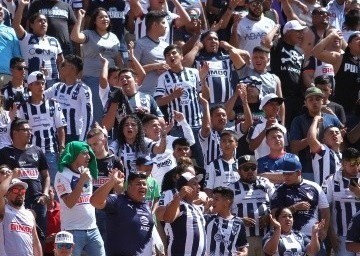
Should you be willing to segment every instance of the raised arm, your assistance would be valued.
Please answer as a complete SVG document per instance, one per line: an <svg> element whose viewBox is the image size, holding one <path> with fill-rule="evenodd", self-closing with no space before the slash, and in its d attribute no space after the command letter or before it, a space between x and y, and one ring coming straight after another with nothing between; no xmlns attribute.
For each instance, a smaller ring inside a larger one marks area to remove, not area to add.
<svg viewBox="0 0 360 256"><path fill-rule="evenodd" d="M265 47L266 48L270 49L272 47L273 43L273 41L278 32L280 28L280 26L281 25L277 24L261 39L261 45Z"/></svg>
<svg viewBox="0 0 360 256"><path fill-rule="evenodd" d="M99 85L102 89L106 89L109 86L108 81L108 77L109 61L100 54L99 55L100 61L102 64L102 68L100 74L99 81Z"/></svg>
<svg viewBox="0 0 360 256"><path fill-rule="evenodd" d="M83 189L84 184L90 180L91 176L89 171L88 171L80 174L80 178L74 188L71 193L65 194L61 197L68 208L70 208L74 207L79 199Z"/></svg>
<svg viewBox="0 0 360 256"><path fill-rule="evenodd" d="M135 56L134 51L134 42L130 41L128 46L129 60L131 62L131 66L134 70L137 75L137 81L139 85L141 85L146 75L145 69L143 67Z"/></svg>
<svg viewBox="0 0 360 256"><path fill-rule="evenodd" d="M263 246L263 251L268 255L273 255L278 251L278 247L281 234L281 226L279 222L273 218L271 214L270 215L270 222L273 227L273 233L269 240L266 241L264 247Z"/></svg>
<svg viewBox="0 0 360 256"><path fill-rule="evenodd" d="M211 125L210 114L209 105L208 101L204 98L202 94L199 94L199 99L201 106L202 104L203 110L202 125L199 133L202 138L206 138L210 136L211 129Z"/></svg>
<svg viewBox="0 0 360 256"><path fill-rule="evenodd" d="M180 3L178 0L171 0L174 5L176 9L176 11L179 16L175 21L175 25L178 29L179 28L183 26L189 22L191 21L191 20L188 14L184 8Z"/></svg>
<svg viewBox="0 0 360 256"><path fill-rule="evenodd" d="M130 9L132 13L135 18L140 17L143 15L143 11L140 3L138 0L129 0L130 8Z"/></svg>
<svg viewBox="0 0 360 256"><path fill-rule="evenodd" d="M78 18L75 24L72 29L70 37L73 42L78 43L80 44L85 43L86 39L85 33L81 32L81 25L83 20L85 16L85 10L81 9L78 12Z"/></svg>
<svg viewBox="0 0 360 256"><path fill-rule="evenodd" d="M22 39L24 36L26 32L22 25L21 26L21 22L24 10L27 5L29 5L30 1L31 0L19 0L18 3L19 4L17 9L13 20L13 24L12 24L15 31L16 35L19 39Z"/></svg>
<svg viewBox="0 0 360 256"><path fill-rule="evenodd" d="M2 175L3 177L3 179L0 184L0 219L1 221L4 217L5 211L5 206L6 202L4 197L8 191L9 186L11 181L13 177L13 172L9 171L10 172L6 172Z"/></svg>
<svg viewBox="0 0 360 256"><path fill-rule="evenodd" d="M249 57L249 53L248 52L237 48L229 44L228 42L224 41L220 41L220 47L227 51L229 54L229 56L232 61L235 68L235 69L239 69L243 67L246 63L244 59L243 60L242 55L248 55Z"/></svg>
<svg viewBox="0 0 360 256"><path fill-rule="evenodd" d="M319 140L317 138L317 128L319 124L323 121L321 116L315 116L309 128L307 136L307 140L310 148L310 150L312 153L316 153L320 151L321 149L321 144Z"/></svg>

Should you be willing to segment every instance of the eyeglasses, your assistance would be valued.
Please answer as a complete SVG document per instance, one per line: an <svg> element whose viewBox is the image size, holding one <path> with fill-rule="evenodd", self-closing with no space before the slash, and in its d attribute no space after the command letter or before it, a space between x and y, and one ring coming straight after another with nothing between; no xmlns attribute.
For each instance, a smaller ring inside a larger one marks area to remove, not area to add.
<svg viewBox="0 0 360 256"><path fill-rule="evenodd" d="M190 19L199 19L199 15L195 14L189 14Z"/></svg>
<svg viewBox="0 0 360 256"><path fill-rule="evenodd" d="M21 188L12 188L12 193L17 194L21 194L19 193L24 194L26 193L26 189L24 188L19 189Z"/></svg>
<svg viewBox="0 0 360 256"><path fill-rule="evenodd" d="M256 165L252 165L250 166L245 166L241 167L241 171L242 170L245 172L247 172L251 170L252 171L253 171L257 170L257 166Z"/></svg>
<svg viewBox="0 0 360 256"><path fill-rule="evenodd" d="M27 128L20 128L15 130L20 131L30 132L31 134L32 130L33 129Z"/></svg>
<svg viewBox="0 0 360 256"><path fill-rule="evenodd" d="M22 66L15 66L14 68L19 71L29 70L28 69L28 67Z"/></svg>
<svg viewBox="0 0 360 256"><path fill-rule="evenodd" d="M57 249L61 249L64 248L68 250L72 248L73 244L67 243L57 243L56 246Z"/></svg>

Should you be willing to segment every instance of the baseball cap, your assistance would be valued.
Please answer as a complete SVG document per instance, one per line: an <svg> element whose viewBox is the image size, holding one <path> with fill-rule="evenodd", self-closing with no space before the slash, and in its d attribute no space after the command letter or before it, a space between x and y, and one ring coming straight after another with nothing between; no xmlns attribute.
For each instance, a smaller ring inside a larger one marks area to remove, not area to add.
<svg viewBox="0 0 360 256"><path fill-rule="evenodd" d="M274 93L270 93L266 95L261 99L261 102L259 108L261 111L265 105L269 102L276 102L280 105L284 102L284 98L282 98L278 96Z"/></svg>
<svg viewBox="0 0 360 256"><path fill-rule="evenodd" d="M289 31L292 30L302 30L306 28L306 26L301 25L299 21L297 20L293 20L289 21L284 25L283 30L283 34L284 34Z"/></svg>
<svg viewBox="0 0 360 256"><path fill-rule="evenodd" d="M66 231L61 231L57 233L55 237L55 244L62 243L72 244L74 243L73 239L73 235L70 233Z"/></svg>
<svg viewBox="0 0 360 256"><path fill-rule="evenodd" d="M316 87L312 87L314 86L310 87L305 91L305 98L312 96L317 96L324 97L324 95L320 89Z"/></svg>
<svg viewBox="0 0 360 256"><path fill-rule="evenodd" d="M242 155L244 156L240 156L237 160L238 164L238 168L239 167L243 165L248 163L252 163L257 164L257 162L254 155Z"/></svg>
<svg viewBox="0 0 360 256"><path fill-rule="evenodd" d="M203 179L203 175L201 174L195 175L189 172L184 172L186 173L182 173L176 183L176 186L178 190L179 190L189 182L190 180L195 178L197 182L199 182Z"/></svg>
<svg viewBox="0 0 360 256"><path fill-rule="evenodd" d="M136 159L136 166L145 165L145 166L149 166L153 165L154 162L148 157L140 157Z"/></svg>
<svg viewBox="0 0 360 256"><path fill-rule="evenodd" d="M13 187L17 185L19 185L26 189L28 188L28 184L20 180L20 179L15 178L11 180L8 190L9 190Z"/></svg>
<svg viewBox="0 0 360 256"><path fill-rule="evenodd" d="M27 80L27 83L30 84L37 81L45 81L45 76L42 72L38 71L33 71L35 72L30 73Z"/></svg>
<svg viewBox="0 0 360 256"><path fill-rule="evenodd" d="M282 160L284 161L279 161L277 164L277 170L278 172L287 173L291 173L302 169L302 166L297 156L296 155L292 155L292 157L287 157Z"/></svg>

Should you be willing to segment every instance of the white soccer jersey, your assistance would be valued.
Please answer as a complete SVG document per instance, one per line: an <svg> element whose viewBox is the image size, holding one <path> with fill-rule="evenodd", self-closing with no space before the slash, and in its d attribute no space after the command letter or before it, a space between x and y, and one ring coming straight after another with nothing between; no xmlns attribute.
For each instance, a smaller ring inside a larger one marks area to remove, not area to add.
<svg viewBox="0 0 360 256"><path fill-rule="evenodd" d="M86 134L90 128L93 121L93 114L92 93L89 87L84 84L79 80L73 85L67 85L64 83L57 83L52 86L45 91L45 97L55 99L59 103L62 110L67 123L66 134L74 135L78 135L80 141L84 141Z"/></svg>
<svg viewBox="0 0 360 256"><path fill-rule="evenodd" d="M168 14L165 18L167 22L168 25L166 29L165 35L162 37L160 37L160 40L162 40L168 43L168 44L172 44L173 36L174 32L173 25L174 20L179 17L178 15L170 12L168 12ZM141 17L137 17L135 21L135 29L134 33L135 35L136 41L141 38L145 36L147 36L146 35L145 17L149 10L143 9L143 14Z"/></svg>
<svg viewBox="0 0 360 256"><path fill-rule="evenodd" d="M173 72L169 70L165 72L159 77L158 82L154 96L154 98L159 97L167 96L171 94L178 86L184 89L182 96L171 101L168 105L168 111L170 118L172 117L174 109L175 110L183 113L186 120L188 124L192 127L199 127L201 123L202 114L199 103L198 92L201 90L200 85L199 71L195 69L191 68L184 68L181 72L177 73Z"/></svg>
<svg viewBox="0 0 360 256"><path fill-rule="evenodd" d="M259 21L250 20L248 17L244 17L239 23L237 29L237 33L239 37L239 48L247 51L251 53L253 52L254 47L261 45L261 39L265 36L274 28L275 24L272 20L266 17L262 17Z"/></svg>
<svg viewBox="0 0 360 256"><path fill-rule="evenodd" d="M330 175L323 183L322 187L326 195L328 201L331 205L332 224L334 228L337 235L342 236L346 236L348 226L352 218L356 212L360 210L360 202L357 198L354 193L349 190L350 180L342 176L342 172L340 171L334 174Z"/></svg>
<svg viewBox="0 0 360 256"><path fill-rule="evenodd" d="M56 38L49 36L45 36L41 38L33 34L25 32L24 38L19 39L21 53L29 69L28 74L34 71L38 71L42 68L46 69L48 73L45 80L49 80L58 79L59 75L56 62L57 56L62 53L62 50L60 44Z"/></svg>
<svg viewBox="0 0 360 256"><path fill-rule="evenodd" d="M217 187L222 186L226 187L240 179L240 177L238 173L238 169L237 162L234 158L228 161L224 160L223 158L219 158L210 163L206 168L206 170L205 187L209 189L213 189Z"/></svg>
<svg viewBox="0 0 360 256"><path fill-rule="evenodd" d="M56 129L62 127L66 127L66 121L62 112L60 105L52 99L49 99L44 101L40 104L35 105L28 102L22 104L17 113L18 117L28 120L29 124L32 129L32 135L31 143L41 148L43 152L57 152L58 143L56 140Z"/></svg>
<svg viewBox="0 0 360 256"><path fill-rule="evenodd" d="M259 217L260 217L270 212L270 200L275 190L274 184L272 183L266 178L258 176L256 179L255 183L247 183L239 181L234 183L229 186L235 193L234 200L231 211L236 215L240 217L248 217L256 220L255 226L251 227L246 227L246 232L247 236L262 236L266 234L266 229L260 229L259 222Z"/></svg>
<svg viewBox="0 0 360 256"><path fill-rule="evenodd" d="M328 176L335 173L335 172L339 171L342 165L341 162L341 152L336 152L334 151L324 144L323 145L322 143L320 152L313 153L311 154L312 158L312 166L314 174L314 181L319 184L323 184L323 183Z"/></svg>
<svg viewBox="0 0 360 256"><path fill-rule="evenodd" d="M0 113L0 149L6 146L10 146L12 143L12 141L10 135L10 128L11 122L9 114L9 112L4 110L1 112Z"/></svg>

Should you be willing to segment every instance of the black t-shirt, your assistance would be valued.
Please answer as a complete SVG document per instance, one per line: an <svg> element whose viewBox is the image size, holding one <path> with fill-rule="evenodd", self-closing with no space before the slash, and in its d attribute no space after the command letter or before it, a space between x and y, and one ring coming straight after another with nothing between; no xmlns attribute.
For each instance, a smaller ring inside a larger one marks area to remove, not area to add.
<svg viewBox="0 0 360 256"><path fill-rule="evenodd" d="M292 45L288 44L281 39L279 39L274 45L271 50L271 58L270 60L271 72L277 75L280 79L282 86L282 93L285 98L297 98L302 97L302 87L300 83L300 78L301 72L303 68L304 62L304 55L300 49Z"/></svg>
<svg viewBox="0 0 360 256"><path fill-rule="evenodd" d="M96 8L101 7L108 11L107 12L107 13L110 19L111 25L111 32L113 32L118 38L120 42L120 50L122 51L126 51L127 49L124 36L125 34L124 28L125 24L125 1L121 0L107 0L103 1L97 0L93 0L87 10L87 15L91 15Z"/></svg>
<svg viewBox="0 0 360 256"><path fill-rule="evenodd" d="M72 8L69 4L64 2L60 0L56 1L44 0L37 0L32 2L29 8L28 14L27 16L28 18L32 15L39 12L47 17L48 22L48 26L47 35L57 38L63 50L70 44L70 37L69 26L74 25L76 21L76 17Z"/></svg>
<svg viewBox="0 0 360 256"><path fill-rule="evenodd" d="M120 159L116 156L114 154L110 154L105 157L106 158L98 159L97 158L98 175L98 179L93 181L93 191L94 191L99 187L104 184L109 180L108 175L109 175L109 171L116 168L120 170L121 171L123 171L123 166Z"/></svg>
<svg viewBox="0 0 360 256"><path fill-rule="evenodd" d="M19 106L28 100L29 96L28 90L26 86L23 90L24 91L15 91L14 93L13 89L11 81L10 80L1 90L1 95L3 95L4 99L4 109L8 111L12 108L14 102L18 106Z"/></svg>
<svg viewBox="0 0 360 256"><path fill-rule="evenodd" d="M48 167L45 156L40 148L36 146L30 145L27 149L23 150L18 149L12 146L5 147L0 150L0 164L6 164L11 169L20 168L21 173L19 179L20 179L28 184L28 187L25 198L25 204L26 206L36 201L42 194L42 183L41 172L46 171Z"/></svg>

